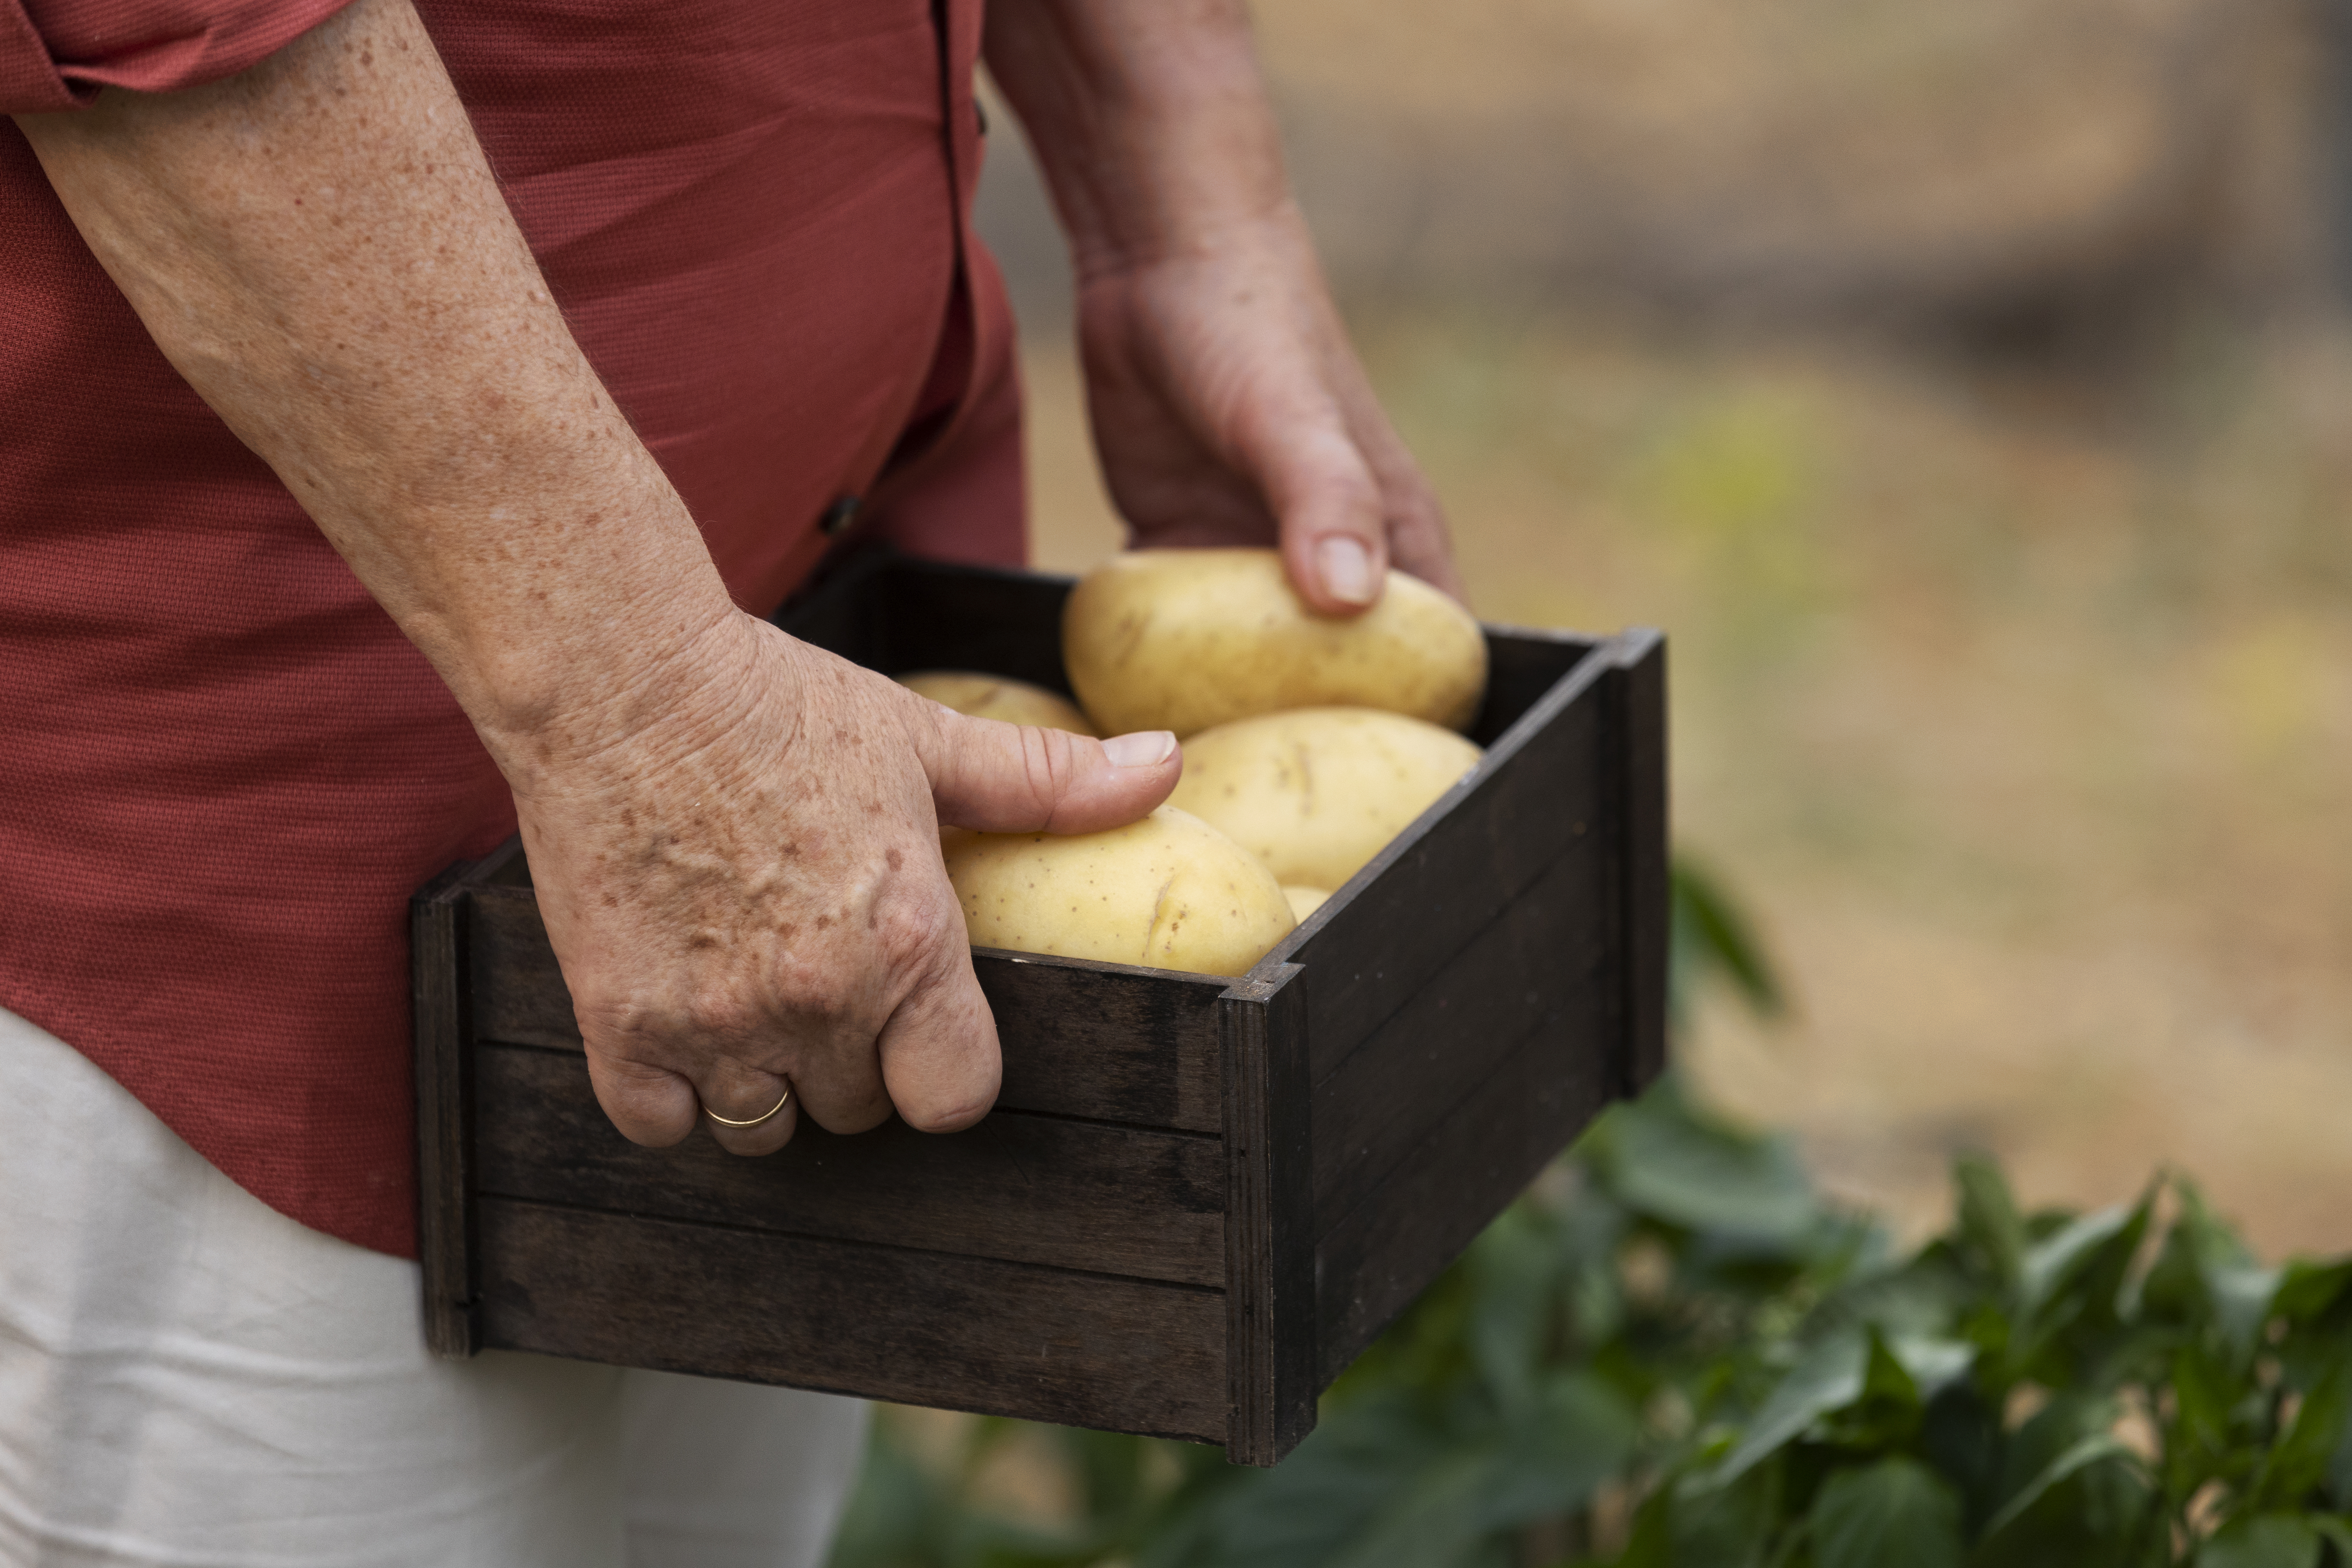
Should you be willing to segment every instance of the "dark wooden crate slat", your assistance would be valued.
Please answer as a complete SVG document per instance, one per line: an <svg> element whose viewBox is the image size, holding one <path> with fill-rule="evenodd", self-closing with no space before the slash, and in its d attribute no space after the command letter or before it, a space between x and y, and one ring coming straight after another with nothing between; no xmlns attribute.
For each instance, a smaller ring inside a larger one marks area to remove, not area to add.
<svg viewBox="0 0 2352 1568"><path fill-rule="evenodd" d="M1233 1412L1225 1441L1229 1461L1272 1466L1298 1443L1315 1425L1312 1129L1307 1075L1304 970L1286 964L1234 984L1223 997L1226 1122L1223 1147L1228 1171L1227 1355Z"/></svg>
<svg viewBox="0 0 2352 1568"><path fill-rule="evenodd" d="M975 968L999 1025L1005 1072L998 1103L1001 1107L1213 1133L1222 1129L1217 1002L1224 979L982 952L975 953ZM580 1042L569 996L529 887L484 887L474 889L471 940L475 1033L482 1039L577 1051Z"/></svg>
<svg viewBox="0 0 2352 1568"><path fill-rule="evenodd" d="M466 975L468 863L454 865L413 896L411 906L412 994L419 1189L418 1238L426 1342L433 1352L445 1356L471 1356L479 1347L471 1205L472 1108L467 1058L471 1026Z"/></svg>
<svg viewBox="0 0 2352 1568"><path fill-rule="evenodd" d="M1620 811L1618 835L1623 852L1622 1007L1628 1055L1618 1093L1637 1094L1664 1071L1666 1054L1666 1004L1670 938L1670 866L1666 706L1666 646L1661 634L1643 630L1620 637L1612 651L1620 668L1614 687Z"/></svg>
<svg viewBox="0 0 2352 1568"><path fill-rule="evenodd" d="M480 886L474 889L470 927L473 1016L476 1038L578 1050L581 1043L571 997L545 931L534 891L530 886Z"/></svg>
<svg viewBox="0 0 2352 1568"><path fill-rule="evenodd" d="M1004 1067L999 1106L1209 1133L1223 1131L1218 998L1227 979L977 950L974 967L998 1025Z"/></svg>
<svg viewBox="0 0 2352 1568"><path fill-rule="evenodd" d="M1321 1237L1317 1245L1318 1382L1327 1386L1525 1187L1613 1095L1613 1064L1604 1058L1561 1057L1559 1020L1549 1019L1525 1037L1492 1077L1458 1102L1444 1122Z"/></svg>
<svg viewBox="0 0 2352 1568"><path fill-rule="evenodd" d="M1491 626L1485 627L1489 663L1488 678L1479 713L1467 733L1481 747L1490 747L1578 665L1606 644L1590 638L1540 630Z"/></svg>
<svg viewBox="0 0 2352 1568"><path fill-rule="evenodd" d="M1225 1280L1224 1154L1219 1140L996 1110L970 1131L946 1136L919 1134L896 1121L856 1136L833 1135L803 1118L785 1149L760 1160L733 1157L702 1136L662 1151L635 1146L614 1131L595 1100L578 1056L486 1044L476 1048L477 1187L483 1194L797 1234L901 1246L1213 1287Z"/></svg>
<svg viewBox="0 0 2352 1568"><path fill-rule="evenodd" d="M1450 1118L1464 1094L1486 1080L1523 1041L1531 1023L1541 1021L1560 1055L1591 1058L1605 1077L1614 1073L1618 1052L1606 1013L1595 1008L1580 1016L1576 998L1606 994L1608 946L1615 928L1609 896L1615 883L1604 845L1596 832L1580 839L1314 1090L1315 1205L1324 1226L1349 1210Z"/></svg>
<svg viewBox="0 0 2352 1568"><path fill-rule="evenodd" d="M1402 1006L1579 837L1605 829L1614 793L1602 753L1609 728L1601 686L1612 667L1603 652L1584 660L1494 748L1475 775L1387 848L1343 891L1344 904L1269 956L1315 967L1312 1071L1318 1083Z"/></svg>
<svg viewBox="0 0 2352 1568"><path fill-rule="evenodd" d="M478 1202L487 1344L610 1363L858 1394L867 1397L1210 1442L1223 1441L1227 1414L1223 1293L930 1252L762 1234L485 1197Z"/></svg>

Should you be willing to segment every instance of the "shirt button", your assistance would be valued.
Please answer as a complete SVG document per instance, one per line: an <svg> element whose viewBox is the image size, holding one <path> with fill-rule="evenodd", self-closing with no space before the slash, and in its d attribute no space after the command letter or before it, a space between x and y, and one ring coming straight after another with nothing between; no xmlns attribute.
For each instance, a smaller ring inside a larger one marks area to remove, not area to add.
<svg viewBox="0 0 2352 1568"><path fill-rule="evenodd" d="M825 508L819 520L819 529L827 537L837 536L851 527L856 520L862 505L862 498L855 494L845 493L837 497Z"/></svg>

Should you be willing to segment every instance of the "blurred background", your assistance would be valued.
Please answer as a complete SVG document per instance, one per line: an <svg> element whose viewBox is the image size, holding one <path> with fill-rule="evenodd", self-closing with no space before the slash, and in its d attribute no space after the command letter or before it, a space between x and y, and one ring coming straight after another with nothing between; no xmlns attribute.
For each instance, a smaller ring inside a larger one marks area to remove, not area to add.
<svg viewBox="0 0 2352 1568"><path fill-rule="evenodd" d="M1754 1124L1792 1130L1824 1184L1920 1236L1942 1219L1955 1151L1999 1154L2028 1202L2091 1205L2128 1196L2161 1164L2188 1169L2266 1255L2352 1247L2352 0L1258 0L1256 18L1301 196L1377 384L1450 506L1475 608L1487 619L1595 630L1658 624L1673 637L1675 836L1751 910L1791 992L1791 1016L1763 1025L1727 1006L1700 1015L1683 1058L1711 1102ZM1119 532L1095 479L1068 340L1069 284L1048 207L1010 114L998 110L981 204L1024 314L1039 563L1076 570L1117 548Z"/></svg>

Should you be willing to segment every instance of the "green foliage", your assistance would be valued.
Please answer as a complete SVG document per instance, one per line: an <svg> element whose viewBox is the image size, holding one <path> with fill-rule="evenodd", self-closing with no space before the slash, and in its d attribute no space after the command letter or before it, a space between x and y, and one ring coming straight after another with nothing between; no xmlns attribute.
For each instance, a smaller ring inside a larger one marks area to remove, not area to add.
<svg viewBox="0 0 2352 1568"><path fill-rule="evenodd" d="M950 1460L919 1464L886 1422L834 1555L835 1568L2352 1568L2352 1259L2263 1268L2181 1178L2159 1179L2135 1203L2085 1215L2020 1211L2000 1171L1979 1159L1958 1163L1952 1227L1906 1258L1874 1226L1822 1200L1786 1142L1730 1125L1696 1104L1671 1076L1640 1100L1614 1108L1328 1391L1316 1433L1270 1472L1227 1468L1213 1448L988 1421L967 1426ZM1780 995L1727 903L1704 879L1686 875L1676 891L1683 986L1710 973L1760 1006ZM1024 1432L1032 1463L1053 1467L1070 1500L1066 1517L1041 1522L1002 1517L977 1484L992 1454Z"/></svg>

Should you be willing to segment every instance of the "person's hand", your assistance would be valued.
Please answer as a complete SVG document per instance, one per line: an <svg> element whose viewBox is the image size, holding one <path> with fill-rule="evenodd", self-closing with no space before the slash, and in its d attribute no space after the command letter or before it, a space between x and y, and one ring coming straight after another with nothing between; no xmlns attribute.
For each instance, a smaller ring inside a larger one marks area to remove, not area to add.
<svg viewBox="0 0 2352 1568"><path fill-rule="evenodd" d="M993 1102L1000 1076L995 1028L973 972L959 905L940 862L940 824L997 831L1103 829L1141 817L1173 788L1182 763L1171 734L1155 733L1103 741L965 717L740 615L700 639L656 721L606 743L554 751L516 796L542 915L572 995L597 1099L622 1133L643 1145L673 1144L701 1123L735 1153L769 1153L790 1139L800 1109L832 1131L864 1131L896 1111L918 1130L950 1131L977 1121ZM722 1128L701 1112L747 1121L773 1107L790 1084L792 1105L754 1128Z"/></svg>
<svg viewBox="0 0 2352 1568"><path fill-rule="evenodd" d="M1303 226L1287 205L1274 215L1221 230L1210 244L1169 258L1105 268L1081 279L1077 316L1092 424L1108 489L1139 547L1279 542L1293 584L1315 610L1341 615L1362 609L1378 596L1382 573L1391 563L1462 598L1444 515L1428 482L1380 406L1337 316Z"/></svg>

